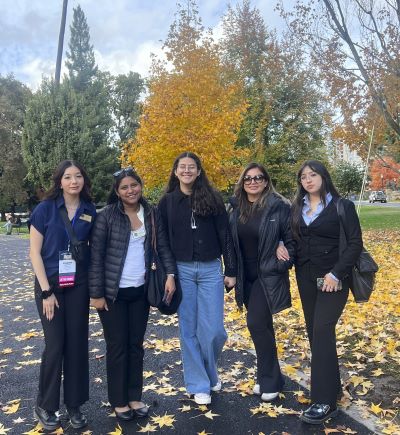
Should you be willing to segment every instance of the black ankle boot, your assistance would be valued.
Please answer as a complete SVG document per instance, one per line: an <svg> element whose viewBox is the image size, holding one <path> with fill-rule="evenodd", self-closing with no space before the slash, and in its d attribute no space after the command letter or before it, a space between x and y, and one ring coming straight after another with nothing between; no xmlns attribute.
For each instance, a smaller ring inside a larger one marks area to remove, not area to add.
<svg viewBox="0 0 400 435"><path fill-rule="evenodd" d="M81 412L80 407L67 407L67 412L70 419L71 426L75 429L79 429L84 427L87 426L87 420L85 415Z"/></svg>
<svg viewBox="0 0 400 435"><path fill-rule="evenodd" d="M61 425L59 417L56 415L54 411L48 411L42 408L37 405L34 410L34 415L37 420L39 420L40 423L44 429L49 431L53 431L59 428Z"/></svg>

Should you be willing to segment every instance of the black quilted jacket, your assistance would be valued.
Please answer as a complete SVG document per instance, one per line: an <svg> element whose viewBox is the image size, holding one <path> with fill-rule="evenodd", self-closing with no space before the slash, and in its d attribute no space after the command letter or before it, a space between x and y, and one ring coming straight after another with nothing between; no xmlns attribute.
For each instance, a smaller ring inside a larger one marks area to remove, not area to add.
<svg viewBox="0 0 400 435"><path fill-rule="evenodd" d="M290 205L278 196L272 193L263 212L259 233L258 260L258 276L263 289L266 296L271 313L275 314L291 306L291 301L289 275L288 270L293 266L294 252L294 241L291 234L289 216L290 218ZM237 226L239 215L239 211L235 199L230 201L233 209L230 215L230 222L233 239L238 260L238 269L237 280L235 288L235 298L238 306L242 309L244 296L244 274L243 259L238 236ZM290 257L290 261L281 261L276 258L276 250L281 239L289 252Z"/></svg>
<svg viewBox="0 0 400 435"><path fill-rule="evenodd" d="M119 287L119 283L128 249L131 227L128 216L124 213L122 205L118 202L107 206L97 215L91 234L91 258L89 270L89 289L90 297L95 298L106 297L113 300L117 297ZM175 261L169 247L167 239L158 214L155 209L155 223L157 234L157 247L159 255L165 267L167 273L177 274ZM149 269L151 261L151 207L142 197L141 202L144 208L144 222L146 230L145 245L145 262L146 270Z"/></svg>

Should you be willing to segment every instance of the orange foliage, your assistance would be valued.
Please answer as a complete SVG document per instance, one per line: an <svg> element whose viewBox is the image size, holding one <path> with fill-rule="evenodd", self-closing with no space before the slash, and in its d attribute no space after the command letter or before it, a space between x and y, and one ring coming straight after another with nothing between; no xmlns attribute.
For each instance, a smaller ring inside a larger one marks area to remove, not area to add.
<svg viewBox="0 0 400 435"><path fill-rule="evenodd" d="M144 109L136 138L122 145L122 163L133 165L143 177L148 187L159 187L166 183L175 157L183 151L192 151L200 156L210 178L218 188L224 189L236 180L241 163L248 157L248 149L235 149L236 138L247 106L241 82L227 84L223 83L224 69L221 64L218 49L210 37L191 23L192 17L185 16L185 11L181 12L181 21L171 27L170 34L163 48L173 67L171 71L166 64L156 59L153 60L152 73L149 85L149 95L144 104Z"/></svg>
<svg viewBox="0 0 400 435"><path fill-rule="evenodd" d="M377 159L373 161L370 172L371 179L370 186L372 190L385 190L389 182L394 183L398 187L400 179L400 174L391 168L394 168L400 171L400 164L395 162L392 158L385 158L386 165L391 165L388 168L384 163Z"/></svg>

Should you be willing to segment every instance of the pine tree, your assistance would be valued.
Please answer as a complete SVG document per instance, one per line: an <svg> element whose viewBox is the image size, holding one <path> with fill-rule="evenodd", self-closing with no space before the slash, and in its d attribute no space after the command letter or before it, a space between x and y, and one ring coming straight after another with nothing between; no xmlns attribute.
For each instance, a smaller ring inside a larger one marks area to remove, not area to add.
<svg viewBox="0 0 400 435"><path fill-rule="evenodd" d="M96 65L93 47L90 43L90 38L89 27L84 13L81 7L78 5L73 11L73 21L70 27L71 37L69 44L69 50L66 54L66 65L69 71L69 78L75 90L80 91L86 91L96 76L98 69Z"/></svg>

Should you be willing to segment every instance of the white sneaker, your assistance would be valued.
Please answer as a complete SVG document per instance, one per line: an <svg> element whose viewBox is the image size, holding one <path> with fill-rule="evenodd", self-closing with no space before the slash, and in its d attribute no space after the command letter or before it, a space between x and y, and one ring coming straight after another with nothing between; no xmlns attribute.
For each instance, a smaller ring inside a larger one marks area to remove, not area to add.
<svg viewBox="0 0 400 435"><path fill-rule="evenodd" d="M261 395L260 386L259 384L255 384L253 388L253 394L257 395Z"/></svg>
<svg viewBox="0 0 400 435"><path fill-rule="evenodd" d="M216 392L221 391L222 387L222 383L219 379L217 383L217 384L212 387L211 386L211 391Z"/></svg>
<svg viewBox="0 0 400 435"><path fill-rule="evenodd" d="M265 393L261 394L261 400L267 402L269 402L277 398L279 394L279 392L274 392L276 393Z"/></svg>
<svg viewBox="0 0 400 435"><path fill-rule="evenodd" d="M204 393L196 393L194 396L194 401L199 405L207 405L211 403L211 398L210 394Z"/></svg>

